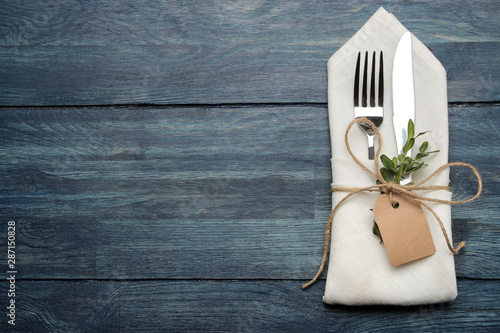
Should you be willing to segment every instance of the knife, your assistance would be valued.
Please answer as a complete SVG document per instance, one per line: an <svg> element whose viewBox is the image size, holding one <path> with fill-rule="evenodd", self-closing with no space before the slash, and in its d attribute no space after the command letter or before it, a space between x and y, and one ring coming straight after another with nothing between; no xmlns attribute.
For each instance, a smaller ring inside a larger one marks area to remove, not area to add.
<svg viewBox="0 0 500 333"><path fill-rule="evenodd" d="M411 32L404 33L399 42L394 56L392 85L393 99L393 122L396 140L398 155L403 152L403 147L407 141L408 135L407 131L408 123L410 119L415 123L415 101L413 75L412 48ZM401 181L401 185L411 182L411 174ZM408 153L411 157L411 149Z"/></svg>

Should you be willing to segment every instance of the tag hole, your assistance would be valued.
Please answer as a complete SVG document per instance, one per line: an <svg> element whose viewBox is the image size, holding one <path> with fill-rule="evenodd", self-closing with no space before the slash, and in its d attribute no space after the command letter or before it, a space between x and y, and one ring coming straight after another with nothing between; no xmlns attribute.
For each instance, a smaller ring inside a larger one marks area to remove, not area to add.
<svg viewBox="0 0 500 333"><path fill-rule="evenodd" d="M392 204L392 207L396 209L399 208L399 202L395 202L397 203Z"/></svg>

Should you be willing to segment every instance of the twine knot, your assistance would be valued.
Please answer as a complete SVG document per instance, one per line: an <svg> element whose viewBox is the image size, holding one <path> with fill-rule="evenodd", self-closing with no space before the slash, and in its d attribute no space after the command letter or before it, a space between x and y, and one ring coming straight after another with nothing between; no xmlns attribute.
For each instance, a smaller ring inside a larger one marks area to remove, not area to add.
<svg viewBox="0 0 500 333"><path fill-rule="evenodd" d="M391 183L386 183L384 187L385 191L385 192L389 194L393 192L395 188L393 185L395 183L389 182Z"/></svg>
<svg viewBox="0 0 500 333"><path fill-rule="evenodd" d="M384 190L380 192L382 193L386 192L384 193L388 194L390 203L393 207L396 205L396 201L393 198L393 194L397 194L398 193L397 189L392 182L388 182L390 183L386 183L385 186L381 187L382 190Z"/></svg>
<svg viewBox="0 0 500 333"><path fill-rule="evenodd" d="M465 246L465 241L460 242L454 249L445 228L440 218L437 214L426 202L434 202L453 205L466 203L474 200L478 198L482 190L482 181L477 169L468 163L456 162L448 163L440 167L424 180L416 184L403 185L385 181L380 172L379 163L379 157L383 140L376 126L371 121L366 118L359 118L354 120L348 125L345 135L345 142L348 152L355 162L374 178L378 181L378 184L361 188L353 187L332 187L331 192L340 191L349 192L343 199L339 201L330 214L328 220L325 231L325 242L322 261L317 273L315 277L310 281L302 286L303 290L307 288L315 282L321 274L325 266L329 250L331 227L335 213L342 203L355 194L361 192L373 192L388 193L390 202L394 206L396 203L393 197L393 194L403 195L411 201L419 203L432 213L440 227L449 249L454 255L458 254L459 250ZM450 191L449 186L431 185L423 185L441 171L452 166L459 166L466 167L472 170L477 179L478 185L477 193L472 197L468 199L459 201L438 199L426 197L418 194L414 191L425 190L445 190ZM375 172L371 171L362 163L356 157L351 150L348 139L348 135L353 125L361 122L368 124L376 134L379 144L375 156Z"/></svg>

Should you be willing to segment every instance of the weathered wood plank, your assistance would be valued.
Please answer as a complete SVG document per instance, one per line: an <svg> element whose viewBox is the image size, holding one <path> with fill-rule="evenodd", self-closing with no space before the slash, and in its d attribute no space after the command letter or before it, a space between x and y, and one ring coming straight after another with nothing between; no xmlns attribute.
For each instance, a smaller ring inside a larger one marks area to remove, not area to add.
<svg viewBox="0 0 500 333"><path fill-rule="evenodd" d="M118 283L104 281L16 281L16 296L7 300L7 296L1 299L5 301L15 300L15 326L8 323L11 318L6 316L6 311L3 306L2 320L0 322L0 331L7 332L120 332L120 292ZM6 283L2 281L0 285L3 291L8 289Z"/></svg>
<svg viewBox="0 0 500 333"><path fill-rule="evenodd" d="M450 143L449 162L457 161L470 163L477 168L483 179L483 193L479 200L472 204L456 205L452 207L453 217L461 219L473 219L485 221L494 221L497 227L500 217L493 213L499 206L500 191L499 180L500 147L497 143L500 139L499 131L500 123L500 104L481 106L454 106L449 108L449 121ZM474 195L477 190L475 178L467 168L453 167L450 174L450 185L457 201Z"/></svg>
<svg viewBox="0 0 500 333"><path fill-rule="evenodd" d="M459 281L460 298L449 304L412 307L357 307L325 306L321 301L324 285L319 285L305 292L300 289L300 281L249 281L243 282L221 281L203 281L201 282L166 282L122 283L121 296L121 328L128 332L155 330L219 332L232 332L236 331L251 332L365 332L386 332L394 330L409 332L470 330L485 332L500 326L499 282L495 281Z"/></svg>
<svg viewBox="0 0 500 333"><path fill-rule="evenodd" d="M326 106L282 106L278 107L100 108L13 109L0 114L0 175L1 217L18 221L19 263L21 277L38 279L57 278L139 278L226 279L281 278L308 279L317 269L321 256L324 227L331 205L329 187L331 180L329 163L330 153ZM497 212L499 193L498 176L498 105L469 107L452 107L450 111L451 160L460 160L477 165L484 178L485 192L479 201L453 208L453 218L457 224L455 239L468 241L466 249L457 259L457 275L470 278L497 278L500 272L497 264L500 250L496 240L500 235ZM460 197L473 192L474 181L467 172L452 169L452 184Z"/></svg>
<svg viewBox="0 0 500 333"><path fill-rule="evenodd" d="M259 2L207 1L189 2L169 1L150 3L142 0L87 2L53 0L42 5L36 0L19 2L9 1L1 6L0 27L0 105L52 105L155 104L284 103L326 103L326 63L329 57L353 35L379 7L379 2L371 2L277 1ZM497 1L470 1L459 6L450 6L448 1L434 1L405 6L389 3L384 6L433 51L449 73L449 101L499 101L500 91L498 61L499 35L498 15L500 10Z"/></svg>
<svg viewBox="0 0 500 333"><path fill-rule="evenodd" d="M337 38L330 39L330 43L346 40L381 6L395 15L408 29L421 31L432 42L437 41L456 40L462 42L487 41L498 41L498 35L494 28L499 24L495 17L500 8L496 2L472 0L457 6L450 6L447 0L427 1L405 6L395 3L381 3L376 1L352 1L348 3L292 0L284 3L277 0L253 2L236 2L228 0L200 1L176 1L168 0L152 3L142 0L86 2L50 0L42 4L34 0L16 1L2 1L2 46L117 45L131 44L140 45L158 45L170 43L180 44L187 38L194 44L204 44L208 42L220 42L223 36L225 44L239 44L244 40L251 42L265 40L279 41L283 35L273 33L279 29L290 35L294 40L314 44L323 42L335 32Z"/></svg>
<svg viewBox="0 0 500 333"><path fill-rule="evenodd" d="M456 331L493 332L500 326L500 286L498 281L480 281L458 280L459 296L453 303L407 307L357 307L325 306L321 300L325 284L321 283L305 291L300 290L301 281L77 281L19 281L17 285L16 302L16 332L71 332L84 330L90 332L269 332L275 331L284 332L313 331L358 332L365 331L376 332L403 331L407 332ZM1 320L0 328L4 332L12 331L5 320ZM0 281L0 288L5 291L6 283Z"/></svg>

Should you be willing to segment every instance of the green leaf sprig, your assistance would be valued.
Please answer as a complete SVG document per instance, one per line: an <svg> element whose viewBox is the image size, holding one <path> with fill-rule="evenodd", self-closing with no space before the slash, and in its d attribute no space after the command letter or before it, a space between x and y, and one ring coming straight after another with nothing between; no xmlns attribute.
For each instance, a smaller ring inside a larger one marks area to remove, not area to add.
<svg viewBox="0 0 500 333"><path fill-rule="evenodd" d="M406 143L403 147L403 153L391 159L384 154L380 158L383 166L380 170L382 176L387 183L391 182L396 184L400 184L400 182L413 172L418 170L427 164L420 162L421 159L430 155L431 154L439 152L439 150L431 151L427 151L429 145L428 141L424 141L419 148L419 151L415 157L407 156L408 152L414 147L416 138L428 132L422 132L415 136L414 135L414 122L410 119L408 123L407 134L408 132L408 138Z"/></svg>
<svg viewBox="0 0 500 333"><path fill-rule="evenodd" d="M408 123L407 131L408 135L407 141L403 148L403 153L399 154L398 156L391 159L384 154L380 156L383 167L379 170L384 180L388 183L400 184L401 180L405 179L409 175L427 165L420 161L431 154L439 152L439 150L431 151L427 151L429 145L428 141L424 141L419 147L419 151L415 157L407 156L409 151L412 149L415 144L415 139L428 132L421 132L415 137L414 124L411 118ZM382 244L383 240L379 228L375 220L372 232L379 237ZM412 185L415 183L411 182L406 185ZM380 183L378 179L376 183Z"/></svg>

